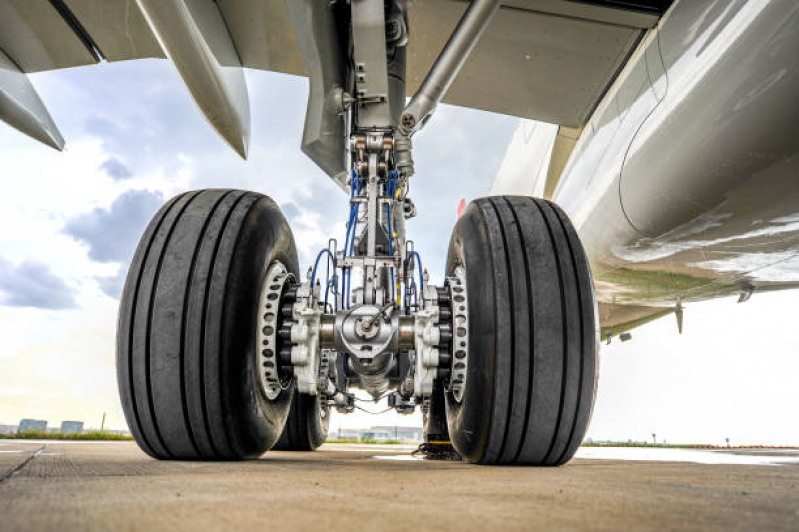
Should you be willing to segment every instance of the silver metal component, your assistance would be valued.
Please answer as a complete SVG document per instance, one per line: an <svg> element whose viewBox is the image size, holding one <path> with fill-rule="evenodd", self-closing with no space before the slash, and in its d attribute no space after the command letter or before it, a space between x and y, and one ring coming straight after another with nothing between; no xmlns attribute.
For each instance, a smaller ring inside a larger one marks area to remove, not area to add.
<svg viewBox="0 0 799 532"><path fill-rule="evenodd" d="M333 349L335 345L335 314L323 314L320 318L320 345L322 349Z"/></svg>
<svg viewBox="0 0 799 532"><path fill-rule="evenodd" d="M398 134L395 139L395 148L394 150L395 164L398 170L408 177L414 174L414 162L412 156L412 141L410 136Z"/></svg>
<svg viewBox="0 0 799 532"><path fill-rule="evenodd" d="M354 396L355 395L341 392L336 392L330 399L336 407L336 410L340 413L350 413L355 410L354 403Z"/></svg>
<svg viewBox="0 0 799 532"><path fill-rule="evenodd" d="M394 302L392 301L387 304L376 313L370 317L363 321L363 329L367 331L371 330L372 325L376 319L382 316L385 316L385 319L390 319L394 306Z"/></svg>
<svg viewBox="0 0 799 532"><path fill-rule="evenodd" d="M367 134L366 139L366 146L368 157L368 174L366 190L367 202L366 222L367 226L366 234L367 240L366 257L376 257L377 235L377 227L380 217L380 212L378 208L379 193L378 184L378 172L379 160L383 147L383 134ZM383 304L377 299L376 288L376 276L377 272L374 267L367 265L364 271L364 303L373 304Z"/></svg>
<svg viewBox="0 0 799 532"><path fill-rule="evenodd" d="M328 349L323 349L321 354L319 370L319 376L317 382L317 390L321 395L328 396L333 396L336 392L336 388L335 383L329 378L329 370L331 359L335 361L335 351Z"/></svg>
<svg viewBox="0 0 799 532"><path fill-rule="evenodd" d="M422 292L422 307L414 315L415 349L413 354L414 366L414 395L420 397L431 394L439 363L439 353L438 346L440 342L438 295L436 287L426 284Z"/></svg>
<svg viewBox="0 0 799 532"><path fill-rule="evenodd" d="M375 313L381 312L382 308L370 305L361 305L348 310L339 312L336 317L336 347L338 351L351 353L357 358L370 360L386 352L395 353L398 349L399 316L395 313L389 318L382 316L371 324L367 332L364 327L364 322L372 318Z"/></svg>
<svg viewBox="0 0 799 532"><path fill-rule="evenodd" d="M395 358L392 353L386 352L372 359L360 360L355 357L351 357L352 364L358 375L361 383L361 387L374 398L378 398L389 389L391 384L387 376L394 365Z"/></svg>
<svg viewBox="0 0 799 532"><path fill-rule="evenodd" d="M396 409L397 413L404 415L410 414L414 412L416 404L413 397L407 398L398 392L394 392L388 396L388 405Z"/></svg>
<svg viewBox="0 0 799 532"><path fill-rule="evenodd" d="M293 367L299 392L310 395L317 395L317 381L321 359L320 336L322 311L317 303L318 299L316 287L311 287L309 281L301 285L297 291L297 299L292 309L292 318L295 323L291 326L291 341L293 345L291 351L291 363Z"/></svg>
<svg viewBox="0 0 799 532"><path fill-rule="evenodd" d="M443 97L501 4L501 0L472 0L469 6L428 74L402 115L399 126L400 133L408 136L421 129Z"/></svg>
<svg viewBox="0 0 799 532"><path fill-rule="evenodd" d="M449 388L457 402L461 402L468 372L469 327L468 298L466 287L466 279L464 266L457 266L454 271L454 275L447 278L446 283L450 293L450 301L453 327L451 343L453 356L452 361L452 367L450 375Z"/></svg>
<svg viewBox="0 0 799 532"><path fill-rule="evenodd" d="M356 335L366 340L370 340L376 337L380 329L379 324L373 327L374 323L373 316L369 316L358 318L355 322L355 329Z"/></svg>
<svg viewBox="0 0 799 532"><path fill-rule="evenodd" d="M386 33L384 0L351 0L353 47L356 93L359 126L364 128L387 127L392 126L390 113L386 45Z"/></svg>
<svg viewBox="0 0 799 532"><path fill-rule="evenodd" d="M316 0L293 0L284 2L289 15L294 35L301 50L309 78L309 90L305 124L301 147L303 152L344 189L348 175L345 158L346 116L340 112L336 100L337 89L347 87L346 70L349 59L343 51L333 10L327 2L320 3Z"/></svg>
<svg viewBox="0 0 799 532"><path fill-rule="evenodd" d="M286 282L293 280L293 276L281 262L277 261L270 266L262 283L258 307L258 324L256 338L256 346L259 380L263 391L268 399L273 400L280 394L282 388L278 372L279 365L277 346L277 322L280 310L280 298Z"/></svg>
<svg viewBox="0 0 799 532"><path fill-rule="evenodd" d="M400 349L413 349L415 346L415 320L413 316L405 316L403 315L399 317L399 323L398 340Z"/></svg>
<svg viewBox="0 0 799 532"><path fill-rule="evenodd" d="M345 113L356 100L355 98L341 88L336 87L333 92L333 98L337 109L339 114Z"/></svg>

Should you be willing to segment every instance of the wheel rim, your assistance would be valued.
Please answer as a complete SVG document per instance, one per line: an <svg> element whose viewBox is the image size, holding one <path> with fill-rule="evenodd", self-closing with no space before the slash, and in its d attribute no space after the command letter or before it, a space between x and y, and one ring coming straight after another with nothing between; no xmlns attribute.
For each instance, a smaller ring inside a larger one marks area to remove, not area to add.
<svg viewBox="0 0 799 532"><path fill-rule="evenodd" d="M468 297L466 286L466 273L464 265L458 265L451 276L446 279L446 285L449 290L452 319L452 364L451 375L447 389L458 403L462 402L468 371L469 316Z"/></svg>
<svg viewBox="0 0 799 532"><path fill-rule="evenodd" d="M280 316L280 307L281 297L288 282L293 281L294 277L280 261L274 261L270 267L263 281L259 298L257 335L256 333L257 371L262 390L268 400L274 400L290 385L291 377L281 378L278 345L278 332Z"/></svg>

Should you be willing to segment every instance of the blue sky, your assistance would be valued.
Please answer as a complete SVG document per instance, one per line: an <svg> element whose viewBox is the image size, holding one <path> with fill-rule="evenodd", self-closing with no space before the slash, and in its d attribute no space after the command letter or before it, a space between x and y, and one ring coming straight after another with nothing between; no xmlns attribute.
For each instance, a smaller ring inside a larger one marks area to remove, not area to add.
<svg viewBox="0 0 799 532"><path fill-rule="evenodd" d="M48 149L0 123L0 178L4 192L0 201L0 423L17 423L22 416L49 419L51 427L65 419L79 419L97 427L105 410L111 428L125 428L117 397L113 355L116 313L120 289L138 238L155 210L170 197L185 190L210 187L241 188L264 192L280 203L294 231L302 264L307 266L329 237L343 238L347 206L344 194L299 151L307 92L305 79L263 72L247 72L253 119L249 161L243 161L210 129L171 65L167 61L145 60L39 74L31 77L68 143L64 153ZM643 440L655 433L671 441L757 441L799 444L799 388L793 385L799 370L799 330L791 323L799 298L795 293L757 295L744 306L725 300L690 306L686 311L686 332L679 337L671 317L633 332L633 341L604 347L599 390L590 437ZM440 278L458 201L486 195L518 122L515 118L442 105L425 130L415 137L416 173L410 187L419 215L408 223L408 231L434 280ZM391 413L378 419L361 414L350 418L334 417L333 427L420 423L419 417L399 418Z"/></svg>

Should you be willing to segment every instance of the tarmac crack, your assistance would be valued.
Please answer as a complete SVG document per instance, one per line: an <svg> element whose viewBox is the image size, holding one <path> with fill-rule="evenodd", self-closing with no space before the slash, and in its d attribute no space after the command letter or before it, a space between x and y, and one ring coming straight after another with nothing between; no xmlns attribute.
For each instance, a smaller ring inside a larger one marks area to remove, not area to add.
<svg viewBox="0 0 799 532"><path fill-rule="evenodd" d="M20 463L1 476L0 477L0 487L15 474L23 469L42 453L46 447L46 445L41 445L43 446L33 452L30 456Z"/></svg>

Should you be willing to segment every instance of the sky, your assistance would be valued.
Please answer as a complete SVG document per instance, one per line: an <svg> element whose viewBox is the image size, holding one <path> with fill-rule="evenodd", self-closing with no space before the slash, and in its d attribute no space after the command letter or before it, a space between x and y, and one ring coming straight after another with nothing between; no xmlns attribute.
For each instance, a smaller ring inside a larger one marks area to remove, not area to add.
<svg viewBox="0 0 799 532"><path fill-rule="evenodd" d="M183 190L226 187L255 190L272 196L281 206L293 230L303 270L332 235L342 241L347 211L346 197L299 149L307 95L306 79L266 72L247 71L252 113L252 132L249 160L243 161L217 136L196 107L173 67L167 61L143 60L37 74L30 77L68 143L62 154L37 143L0 122L0 392L0 424L15 424L24 417L47 419L51 428L73 418L96 428L106 411L106 428L126 429L118 398L114 364L114 343L117 307L129 260L148 221L162 203ZM733 443L799 444L799 388L794 381L799 372L799 329L794 325L799 292L757 294L740 306L730 298L687 306L684 333L679 336L672 316L633 331L633 340L602 347L598 395L588 436L596 439L645 440L722 443L728 436ZM416 172L409 189L419 214L406 228L434 282L440 279L458 203L486 195L519 120L511 117L442 105L425 129L415 137ZM380 425L419 425L421 416L371 415L360 412L349 416L333 415L331 429ZM386 405L359 403L363 408L380 412Z"/></svg>

